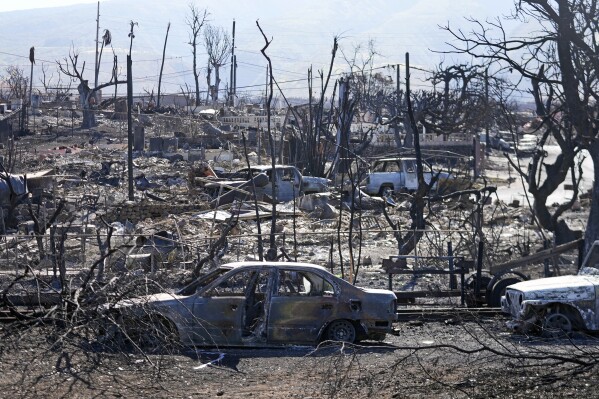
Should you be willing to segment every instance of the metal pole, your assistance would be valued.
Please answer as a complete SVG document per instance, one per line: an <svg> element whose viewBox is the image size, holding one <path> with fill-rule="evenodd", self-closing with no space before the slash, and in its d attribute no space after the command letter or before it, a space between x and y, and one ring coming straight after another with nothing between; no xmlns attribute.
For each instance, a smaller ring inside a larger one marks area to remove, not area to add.
<svg viewBox="0 0 599 399"><path fill-rule="evenodd" d="M98 70L99 52L98 48L99 40L99 23L100 11L99 13L100 7L100 3L98 0L97 9L97 28L96 32L95 61L95 83L94 87L98 87L98 80L99 68Z"/></svg>
<svg viewBox="0 0 599 399"><path fill-rule="evenodd" d="M29 103L30 109L33 114L34 118L34 123L33 121L34 129L33 129L35 132L35 114L33 111L32 97L33 95L32 89L33 75L34 55L34 47L31 47L30 52L30 57L31 67L30 76L29 99ZM22 107L26 110L26 104L23 104ZM25 117L28 117L26 112L25 110ZM27 123L29 126L29 119L27 119ZM24 98L23 101L26 101L26 98Z"/></svg>
<svg viewBox="0 0 599 399"><path fill-rule="evenodd" d="M450 280L450 289L453 290L457 289L457 282L455 276L456 278L454 271L454 263L453 254L452 243L450 240L447 244L447 250L449 266Z"/></svg>
<svg viewBox="0 0 599 399"><path fill-rule="evenodd" d="M476 270L476 274L475 295L478 300L481 290L482 267L483 259L484 243L481 239L478 244L477 261Z"/></svg>
<svg viewBox="0 0 599 399"><path fill-rule="evenodd" d="M128 138L127 154L128 162L128 195L129 201L134 201L133 172L133 144L132 113L133 99L132 76L132 64L131 55L127 55L127 98Z"/></svg>
<svg viewBox="0 0 599 399"><path fill-rule="evenodd" d="M231 90L229 90L230 94L229 102L231 106L234 106L234 100L235 88L234 90L235 84L234 85L235 77L235 51L234 53L235 47L235 21L233 18L232 33L231 59L230 81L229 85Z"/></svg>
<svg viewBox="0 0 599 399"><path fill-rule="evenodd" d="M485 151L488 156L490 153L490 146L489 123L489 91L488 72L488 68L487 68L484 75L485 81L485 141L486 139Z"/></svg>

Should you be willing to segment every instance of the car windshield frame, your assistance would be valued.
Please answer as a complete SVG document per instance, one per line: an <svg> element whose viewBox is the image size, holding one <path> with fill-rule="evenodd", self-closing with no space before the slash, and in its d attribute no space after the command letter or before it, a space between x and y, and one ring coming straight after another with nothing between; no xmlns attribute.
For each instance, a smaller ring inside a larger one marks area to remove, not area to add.
<svg viewBox="0 0 599 399"><path fill-rule="evenodd" d="M213 270L198 278L175 293L179 295L192 295L199 292L229 272L235 269L226 267L225 267L221 266Z"/></svg>

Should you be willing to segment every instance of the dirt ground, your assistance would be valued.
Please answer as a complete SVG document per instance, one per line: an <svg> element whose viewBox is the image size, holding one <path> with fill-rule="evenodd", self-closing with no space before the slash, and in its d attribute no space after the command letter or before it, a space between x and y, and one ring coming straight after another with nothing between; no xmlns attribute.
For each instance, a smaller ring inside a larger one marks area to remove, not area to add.
<svg viewBox="0 0 599 399"><path fill-rule="evenodd" d="M0 396L15 398L43 397L48 398L209 398L213 397L236 398L330 398L363 397L395 398L538 397L599 397L596 386L599 381L597 370L598 341L595 337L579 335L561 339L545 339L510 334L505 329L503 316L476 321L446 320L397 324L398 336L389 335L383 343L370 342L359 345L324 344L319 347L295 347L264 349L222 348L188 348L177 354L159 354L119 353L100 351L91 344L70 336L60 341L57 330L41 329L29 330L26 339L15 339L17 335L2 336L0 364Z"/></svg>

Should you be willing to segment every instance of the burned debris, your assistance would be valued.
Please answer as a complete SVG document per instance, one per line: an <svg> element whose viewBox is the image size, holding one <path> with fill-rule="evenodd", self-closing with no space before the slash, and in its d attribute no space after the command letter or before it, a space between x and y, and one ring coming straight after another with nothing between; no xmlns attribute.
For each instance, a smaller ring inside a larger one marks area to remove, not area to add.
<svg viewBox="0 0 599 399"><path fill-rule="evenodd" d="M58 134L55 140L64 144L45 144L43 134L19 138L16 148L36 147L33 155L23 150L18 167L25 172L21 175L6 174L4 217L7 246L2 261L5 269L32 283L36 291L60 299L66 315L72 313L72 296L91 301L87 306L117 306L124 299L175 291L230 261L277 260L307 262L323 266L350 283L377 289L394 289L401 303L413 303L438 297L460 305L491 304L506 286L488 287L489 261L526 254L513 249L537 246L539 238L532 229L526 235L520 232L530 219L525 208L511 208L495 196L495 188L478 180L468 171L467 162L435 163L448 172L427 172L424 190L406 183L419 178L403 176L404 182L368 193L368 187L380 173L415 173L416 161L408 156L378 158L376 145L371 160L361 157L345 162L346 171L325 177L304 176L296 167L288 165L259 165L259 159L268 160L268 148L259 156L244 140L244 132L229 134L227 148L214 149L197 146L220 138L220 130L201 131L202 117L179 117L175 131L197 130L196 136L166 137L160 125L161 114L150 115L151 124L142 129L145 143L133 155L135 201L130 201L127 194L127 164L123 160L126 147L119 137L120 123L99 117L100 127L92 134L93 140L85 142L88 132ZM29 300L14 301L15 286L7 285L5 306L15 309ZM410 226L416 217L423 217L428 227L416 235ZM385 263L399 252L403 270L385 268ZM38 310L57 304L32 301L24 311ZM352 319L358 335L367 332L360 319ZM400 172L376 169L395 162ZM489 243L481 259L478 242ZM425 150L431 160L440 158L437 151ZM494 236L511 234L511 240L497 241ZM115 289L123 280L130 291ZM321 332L334 320L324 319ZM414 201L425 204L416 212ZM448 270L442 259L452 259ZM85 308L80 302L75 309L80 312ZM499 153L488 159L501 160ZM52 169L31 172L51 165ZM365 169L365 162L375 166Z"/></svg>
<svg viewBox="0 0 599 399"><path fill-rule="evenodd" d="M189 4L189 43L193 57L193 86L181 85L177 94L148 89L132 98L133 39L140 24L130 20L126 81L120 73L116 50L105 83L99 81L100 64L96 64L94 83L87 79L83 53L73 47L56 66L76 88L35 94L21 70L12 68L0 87L0 347L0 357L14 359L20 345L28 346L35 372L55 361L40 380L71 374L75 387L86 383L79 370L93 376L105 359L129 367L116 377L140 370L140 386L156 376L159 385L176 372L204 383L212 377L202 369L224 367L232 381L248 386L259 380L254 371L238 373L250 348L264 348L254 359L272 365L280 357L317 371L318 393L336 397L355 391L362 396L404 396L403 388L426 397L436 388L444 396L510 396L512 387L535 389L581 375L593 377L598 364L587 334L599 331L596 297L598 281L596 232L597 194L588 161L597 158L595 139L594 81L595 7L583 2L548 4L522 1L515 14L544 22L557 49L536 48L532 62L522 64L504 53L520 42L492 40L487 29L471 37L446 26L445 30L456 39L453 49L482 64L440 65L434 72L418 67L432 87L414 91L409 53L402 65L377 66L374 42L352 54L334 37L328 70L308 71L308 98L288 98L278 79L272 38L257 20L262 56L268 65L263 97L237 93L235 34L211 24L208 11ZM517 110L509 96L521 90L501 74L508 69L531 81L535 113ZM205 93L200 88L202 34L209 55ZM501 393L476 381L498 373L506 387ZM105 29L99 56L117 38ZM224 93L221 76L231 54L230 75ZM339 51L350 71L337 74ZM521 379L512 378L514 367L531 371ZM574 355L568 352L564 338L576 340ZM398 369L413 378L414 386L407 386ZM570 88L584 87L586 103ZM127 84L127 99L119 98L119 85ZM579 21L564 31L563 18ZM168 43L165 37L160 81ZM0 371L11 372L3 358ZM282 367L287 382L292 372ZM269 367L275 376L281 367Z"/></svg>

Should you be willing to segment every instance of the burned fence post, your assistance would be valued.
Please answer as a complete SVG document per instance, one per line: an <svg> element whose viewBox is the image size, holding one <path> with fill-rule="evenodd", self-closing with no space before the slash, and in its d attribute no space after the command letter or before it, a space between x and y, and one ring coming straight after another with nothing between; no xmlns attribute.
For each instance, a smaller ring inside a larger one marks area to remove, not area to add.
<svg viewBox="0 0 599 399"><path fill-rule="evenodd" d="M475 298L479 298L480 293L481 289L482 269L483 258L484 248L484 241L480 240L478 244L476 271Z"/></svg>
<svg viewBox="0 0 599 399"><path fill-rule="evenodd" d="M455 274L454 264L453 253L452 242L448 240L447 245L447 253L449 266L450 278L449 285L451 290L453 290L457 289L457 282Z"/></svg>
<svg viewBox="0 0 599 399"><path fill-rule="evenodd" d="M133 141L134 143L133 147L134 146L133 150L141 152L144 151L145 143L145 128L142 126L137 125L139 126L135 126L134 133L134 137Z"/></svg>

